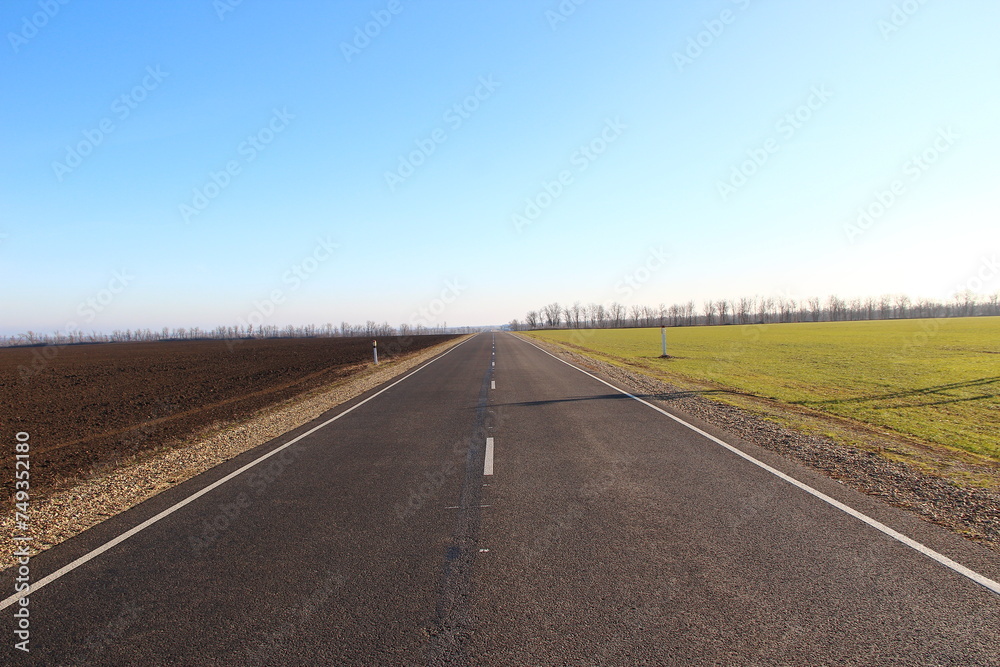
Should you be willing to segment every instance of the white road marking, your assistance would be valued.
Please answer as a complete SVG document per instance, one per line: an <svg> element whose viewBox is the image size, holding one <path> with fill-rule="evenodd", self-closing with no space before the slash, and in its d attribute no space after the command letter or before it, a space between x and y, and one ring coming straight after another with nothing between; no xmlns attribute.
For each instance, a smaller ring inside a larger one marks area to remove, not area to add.
<svg viewBox="0 0 1000 667"><path fill-rule="evenodd" d="M755 465L838 509L946 567L995 593L1000 595L1000 582L995 581L961 564L909 537L794 478L760 461L746 453L674 415L554 355L531 342L521 338L524 341L560 362L647 406L708 439Z"/></svg>
<svg viewBox="0 0 1000 667"><path fill-rule="evenodd" d="M495 366L495 361L493 361L492 360L491 364L494 368Z"/></svg>
<svg viewBox="0 0 1000 667"><path fill-rule="evenodd" d="M27 597L43 587L67 574L166 517L267 459L306 437L325 427L404 381L453 351L470 339L466 339L408 374L360 402L245 465L208 486L200 490L118 536L32 584L28 590L12 595L0 602L0 610L7 608L23 597Z"/></svg>
<svg viewBox="0 0 1000 667"><path fill-rule="evenodd" d="M495 381L491 381L491 389L495 389L496 388L495 384L496 385Z"/></svg>
<svg viewBox="0 0 1000 667"><path fill-rule="evenodd" d="M486 453L484 467L484 475L488 476L493 474L494 443L494 439L491 437L486 438Z"/></svg>

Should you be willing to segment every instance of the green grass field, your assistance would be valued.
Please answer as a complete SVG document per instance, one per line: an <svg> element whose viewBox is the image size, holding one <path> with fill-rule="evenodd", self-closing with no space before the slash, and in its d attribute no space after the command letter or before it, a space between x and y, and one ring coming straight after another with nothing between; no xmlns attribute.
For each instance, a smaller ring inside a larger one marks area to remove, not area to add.
<svg viewBox="0 0 1000 667"><path fill-rule="evenodd" d="M857 420L924 441L959 448L1000 461L1000 317L667 328L669 359L661 359L660 328L531 332L532 336L586 350L596 357L646 373L686 389L727 389ZM726 393L712 395L725 399Z"/></svg>

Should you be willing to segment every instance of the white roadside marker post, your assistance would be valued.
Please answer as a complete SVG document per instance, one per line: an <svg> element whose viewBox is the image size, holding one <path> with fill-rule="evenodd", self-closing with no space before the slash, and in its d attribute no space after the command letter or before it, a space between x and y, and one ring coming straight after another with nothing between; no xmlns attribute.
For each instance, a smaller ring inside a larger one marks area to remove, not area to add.
<svg viewBox="0 0 1000 667"><path fill-rule="evenodd" d="M378 366L378 359L377 342L378 341L373 339L372 344L373 342L373 348L374 364Z"/></svg>
<svg viewBox="0 0 1000 667"><path fill-rule="evenodd" d="M661 334L662 354L662 358L667 358L666 328L665 326L661 326Z"/></svg>

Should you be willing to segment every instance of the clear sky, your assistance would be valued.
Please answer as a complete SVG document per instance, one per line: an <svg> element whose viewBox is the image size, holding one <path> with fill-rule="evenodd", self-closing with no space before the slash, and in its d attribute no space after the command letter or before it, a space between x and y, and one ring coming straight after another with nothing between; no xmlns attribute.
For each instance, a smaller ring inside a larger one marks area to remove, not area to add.
<svg viewBox="0 0 1000 667"><path fill-rule="evenodd" d="M458 325L500 324L551 301L669 303L747 295L849 297L896 293L945 299L967 285L984 296L1000 289L997 180L1000 151L1000 4L992 0L705 1L515 0L505 2L185 0L142 2L7 0L1 3L0 206L0 333L66 330L233 324L258 311L268 324L423 320Z"/></svg>

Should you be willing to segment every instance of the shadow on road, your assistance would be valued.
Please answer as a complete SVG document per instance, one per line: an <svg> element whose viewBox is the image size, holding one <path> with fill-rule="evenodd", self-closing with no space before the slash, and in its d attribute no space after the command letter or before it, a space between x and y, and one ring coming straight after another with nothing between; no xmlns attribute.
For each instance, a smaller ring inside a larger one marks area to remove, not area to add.
<svg viewBox="0 0 1000 667"><path fill-rule="evenodd" d="M740 391L715 389L716 390L700 390L646 394L631 394L637 398L648 400L654 400L669 401L692 397L719 394L742 395L750 395ZM628 395L617 393L588 396L583 396L534 401L503 403L496 403L497 406L533 406L571 402L616 399L630 399Z"/></svg>

